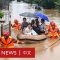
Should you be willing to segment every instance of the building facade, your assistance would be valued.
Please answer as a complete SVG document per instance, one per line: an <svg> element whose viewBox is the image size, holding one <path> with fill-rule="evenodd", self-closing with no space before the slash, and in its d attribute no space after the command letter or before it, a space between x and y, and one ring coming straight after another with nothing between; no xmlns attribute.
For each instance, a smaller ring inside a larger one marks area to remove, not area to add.
<svg viewBox="0 0 60 60"><path fill-rule="evenodd" d="M0 0L0 9L4 9L8 10L9 9L9 5L10 1L13 1L11 0Z"/></svg>

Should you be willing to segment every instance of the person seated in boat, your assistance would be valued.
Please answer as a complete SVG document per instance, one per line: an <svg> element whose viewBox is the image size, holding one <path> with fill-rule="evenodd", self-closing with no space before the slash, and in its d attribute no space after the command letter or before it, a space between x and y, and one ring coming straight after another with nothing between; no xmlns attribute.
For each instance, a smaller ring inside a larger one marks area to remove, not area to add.
<svg viewBox="0 0 60 60"><path fill-rule="evenodd" d="M21 30L21 25L16 18L14 21L14 24L11 26L16 30Z"/></svg>
<svg viewBox="0 0 60 60"><path fill-rule="evenodd" d="M32 20L31 23L32 28L39 36L40 32L39 23L38 19L34 19L36 20Z"/></svg>
<svg viewBox="0 0 60 60"><path fill-rule="evenodd" d="M34 27L35 21L36 20L32 20L31 22L31 26Z"/></svg>
<svg viewBox="0 0 60 60"><path fill-rule="evenodd" d="M28 25L28 21L27 23L26 18L23 18L22 26L22 30L24 30Z"/></svg>
<svg viewBox="0 0 60 60"><path fill-rule="evenodd" d="M33 35L37 35L37 34L32 28L30 22L27 27L23 32L24 34Z"/></svg>
<svg viewBox="0 0 60 60"><path fill-rule="evenodd" d="M35 21L35 30L38 35L40 35L40 31L39 24L38 18L36 18Z"/></svg>
<svg viewBox="0 0 60 60"><path fill-rule="evenodd" d="M47 32L45 21L44 19L41 19L41 23L39 27L40 29L40 34L48 33Z"/></svg>
<svg viewBox="0 0 60 60"><path fill-rule="evenodd" d="M37 33L36 26L37 28L35 21L36 20L32 20L31 22L31 26L33 30Z"/></svg>
<svg viewBox="0 0 60 60"><path fill-rule="evenodd" d="M51 37L58 37L59 35L59 30L55 23L53 21L51 22L50 23L48 30L48 36Z"/></svg>
<svg viewBox="0 0 60 60"><path fill-rule="evenodd" d="M13 48L14 46L14 44L15 40L10 36L9 32L4 32L2 37L0 39L1 46L4 48Z"/></svg>

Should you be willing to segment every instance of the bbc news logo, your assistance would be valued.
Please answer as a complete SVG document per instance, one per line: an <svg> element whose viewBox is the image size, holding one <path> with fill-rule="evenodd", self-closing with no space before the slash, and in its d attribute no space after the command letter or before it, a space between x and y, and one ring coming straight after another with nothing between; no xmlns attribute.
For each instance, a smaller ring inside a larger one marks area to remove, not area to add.
<svg viewBox="0 0 60 60"><path fill-rule="evenodd" d="M0 48L0 58L35 58L35 48Z"/></svg>

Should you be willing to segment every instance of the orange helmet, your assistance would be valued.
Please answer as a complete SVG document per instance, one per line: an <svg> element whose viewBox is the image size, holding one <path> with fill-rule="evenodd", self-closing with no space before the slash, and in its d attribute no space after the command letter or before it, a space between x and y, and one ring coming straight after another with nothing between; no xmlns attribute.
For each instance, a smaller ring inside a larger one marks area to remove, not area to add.
<svg viewBox="0 0 60 60"><path fill-rule="evenodd" d="M4 32L3 35L5 36L9 36L11 34L8 32Z"/></svg>
<svg viewBox="0 0 60 60"><path fill-rule="evenodd" d="M55 23L52 21L51 23L50 21L50 25L55 26Z"/></svg>
<svg viewBox="0 0 60 60"><path fill-rule="evenodd" d="M14 22L18 22L17 18L16 20L15 18Z"/></svg>

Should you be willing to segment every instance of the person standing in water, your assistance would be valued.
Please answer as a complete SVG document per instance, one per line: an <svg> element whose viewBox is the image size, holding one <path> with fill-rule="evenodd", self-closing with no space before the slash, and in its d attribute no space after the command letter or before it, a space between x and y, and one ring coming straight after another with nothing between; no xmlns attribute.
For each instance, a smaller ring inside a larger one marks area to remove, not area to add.
<svg viewBox="0 0 60 60"><path fill-rule="evenodd" d="M16 18L14 21L14 24L12 26L16 31L21 30L21 25Z"/></svg>
<svg viewBox="0 0 60 60"><path fill-rule="evenodd" d="M14 42L15 40L10 36L9 32L4 32L2 37L0 39L1 46L4 48L13 48L14 46Z"/></svg>
<svg viewBox="0 0 60 60"><path fill-rule="evenodd" d="M48 30L48 36L50 37L54 37L54 38L59 36L59 30L55 23L53 21L51 22L50 23Z"/></svg>

